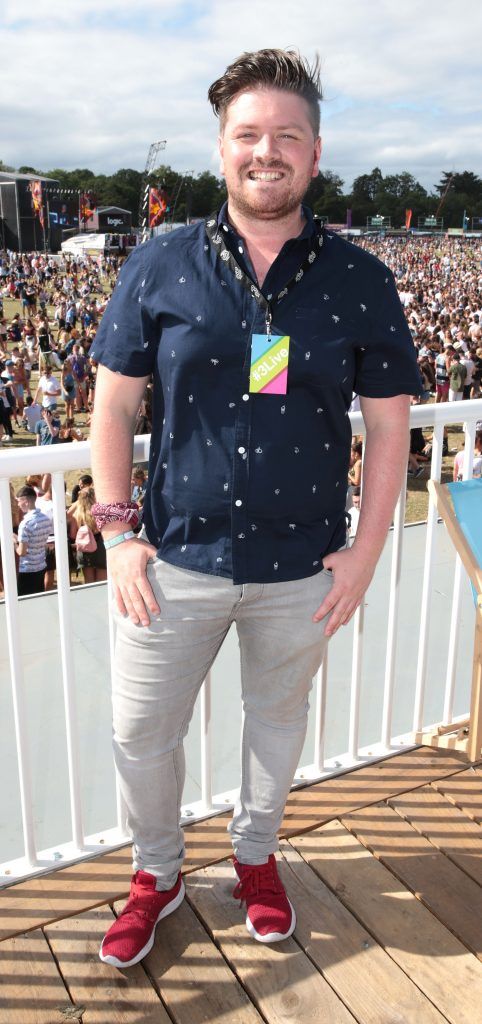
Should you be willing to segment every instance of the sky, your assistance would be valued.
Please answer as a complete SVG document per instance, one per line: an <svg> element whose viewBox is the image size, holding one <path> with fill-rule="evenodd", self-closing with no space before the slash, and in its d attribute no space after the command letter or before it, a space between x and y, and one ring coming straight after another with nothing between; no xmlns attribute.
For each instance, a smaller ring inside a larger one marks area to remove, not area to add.
<svg viewBox="0 0 482 1024"><path fill-rule="evenodd" d="M159 159L181 173L209 170L218 175L217 123L206 97L208 87L243 50L294 46L311 60L317 51L321 57L324 98L321 106L323 149L321 168L340 175L348 192L355 177L379 166L383 175L409 171L430 191L439 181L442 172L470 170L482 176L481 98L482 94L482 5L476 0L321 0L195 0L7 0L0 0L0 161L15 167L26 165L42 169L88 167L96 173L109 173L126 166L143 171L150 143L166 139L166 149Z"/></svg>

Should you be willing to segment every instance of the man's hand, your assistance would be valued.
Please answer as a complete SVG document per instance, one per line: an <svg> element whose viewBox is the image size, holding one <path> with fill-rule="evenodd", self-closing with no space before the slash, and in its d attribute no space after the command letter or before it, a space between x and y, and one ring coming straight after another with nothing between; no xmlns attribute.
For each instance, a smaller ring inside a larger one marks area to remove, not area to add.
<svg viewBox="0 0 482 1024"><path fill-rule="evenodd" d="M323 565L325 569L332 570L334 583L331 590L313 616L313 621L318 622L331 612L323 634L329 637L333 635L341 625L347 624L360 604L373 576L376 563L369 565L364 557L360 558L355 548L349 548L328 555L323 558Z"/></svg>
<svg viewBox="0 0 482 1024"><path fill-rule="evenodd" d="M109 575L113 584L114 595L119 612L124 616L128 616L135 625L149 626L151 617L160 614L160 608L155 598L146 574L146 567L149 559L156 556L156 549L153 545L138 539L133 539L115 546L107 550L108 567Z"/></svg>

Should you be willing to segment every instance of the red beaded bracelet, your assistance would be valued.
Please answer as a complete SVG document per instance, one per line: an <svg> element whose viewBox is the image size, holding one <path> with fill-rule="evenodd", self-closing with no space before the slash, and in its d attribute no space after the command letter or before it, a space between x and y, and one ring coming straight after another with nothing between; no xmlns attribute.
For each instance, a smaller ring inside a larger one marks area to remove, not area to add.
<svg viewBox="0 0 482 1024"><path fill-rule="evenodd" d="M99 530L103 529L107 524L117 522L123 522L131 524L132 527L136 527L139 523L140 519L138 506L136 502L127 501L106 504L96 503L91 507L91 513Z"/></svg>

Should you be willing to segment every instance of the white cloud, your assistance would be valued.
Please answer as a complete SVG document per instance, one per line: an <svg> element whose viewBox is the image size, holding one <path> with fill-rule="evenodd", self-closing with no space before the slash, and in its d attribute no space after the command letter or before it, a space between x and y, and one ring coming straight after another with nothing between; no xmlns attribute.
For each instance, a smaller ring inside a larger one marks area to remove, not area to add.
<svg viewBox="0 0 482 1024"><path fill-rule="evenodd" d="M478 134L481 87L479 6L467 0L458 3L406 0L402 8L393 0L382 0L376 6L359 4L358 0L309 0L283 10L275 0L191 0L173 5L171 0L143 0L134 9L131 0L7 0L0 21L2 32L0 158L13 165L30 164L41 168L87 166L98 172L110 172L122 166L143 167L150 142L166 137L165 162L179 170L218 169L217 157L213 156L217 127L205 97L208 85L241 50L294 44L311 59L317 49L322 58L325 99L322 109L325 166L339 172L349 186L354 176L380 166L384 174L408 169L428 187L438 181L442 170L481 170L481 144Z"/></svg>

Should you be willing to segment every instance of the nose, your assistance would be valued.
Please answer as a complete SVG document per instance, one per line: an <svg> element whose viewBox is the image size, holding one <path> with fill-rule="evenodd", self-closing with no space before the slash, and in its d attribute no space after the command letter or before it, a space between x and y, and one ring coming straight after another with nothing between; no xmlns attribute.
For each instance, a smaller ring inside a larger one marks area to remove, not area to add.
<svg viewBox="0 0 482 1024"><path fill-rule="evenodd" d="M265 161L279 158L279 147L277 141L271 134L265 133L264 135L260 136L254 148L253 154L256 159Z"/></svg>

